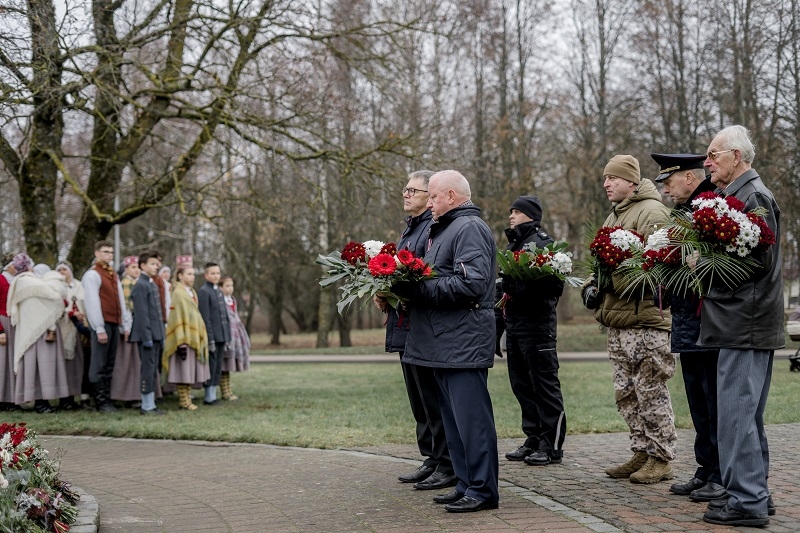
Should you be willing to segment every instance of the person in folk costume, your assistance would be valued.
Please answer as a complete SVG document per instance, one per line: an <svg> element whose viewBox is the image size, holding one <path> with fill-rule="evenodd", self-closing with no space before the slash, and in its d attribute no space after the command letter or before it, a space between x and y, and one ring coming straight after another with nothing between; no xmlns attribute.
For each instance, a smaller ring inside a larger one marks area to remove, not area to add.
<svg viewBox="0 0 800 533"><path fill-rule="evenodd" d="M130 340L137 344L141 366L139 381L141 400L140 415L164 415L155 402L157 392L160 388L159 370L162 357L165 334L165 328L161 306L162 300L155 280L160 264L160 254L152 250L139 255L138 262L141 273L131 292L134 310L134 314Z"/></svg>
<svg viewBox="0 0 800 533"><path fill-rule="evenodd" d="M130 333L132 328L134 307L131 297L132 290L141 273L138 263L138 256L125 256L123 260L124 271L120 279L124 297L125 307L123 311L122 338L118 344L114 369L111 381L110 399L125 402L127 406L135 409L141 407L141 396L139 388L141 365L138 351L135 343L130 341Z"/></svg>
<svg viewBox="0 0 800 533"><path fill-rule="evenodd" d="M204 383L205 392L204 405L214 405L218 404L216 387L221 383L222 363L224 355L225 344L230 341L230 327L223 295L218 286L221 275L220 267L217 263L209 262L204 267L204 277L206 281L198 291L198 307L205 323L209 341L209 357L210 379Z"/></svg>
<svg viewBox="0 0 800 533"><path fill-rule="evenodd" d="M225 349L220 386L223 400L234 401L239 398L231 391L230 372L243 372L249 370L250 365L249 356L251 344L249 336L239 315L236 299L233 295L234 289L233 279L229 277L221 277L220 286L224 296L231 333L231 340L225 345Z"/></svg>
<svg viewBox="0 0 800 533"><path fill-rule="evenodd" d="M14 267L17 272L9 288L7 304L12 325L16 327L14 345L15 403L19 405L31 401L35 402L34 409L38 414L55 412L48 400L67 396L69 391L62 337L56 324L64 313L67 292L63 277L48 268L39 279L32 271L32 260L25 254L19 254L14 259Z"/></svg>
<svg viewBox="0 0 800 533"><path fill-rule="evenodd" d="M66 363L69 394L59 400L59 410L73 410L79 407L73 397L81 394L84 375L84 362L88 354L84 352L81 336L81 328L87 335L89 331L85 316L84 290L80 282L74 278L72 266L68 261L62 261L56 265L56 272L64 277L67 293L65 313L58 323L64 346L64 356Z"/></svg>
<svg viewBox="0 0 800 533"><path fill-rule="evenodd" d="M0 263L4 265L0 280L0 412L19 409L14 402L14 388L15 378L13 367L14 329L7 311L7 295L16 270L13 265L13 258L17 255L17 251L4 254Z"/></svg>
<svg viewBox="0 0 800 533"><path fill-rule="evenodd" d="M166 332L166 338L162 358L163 372L168 383L176 384L179 400L179 408L192 411L198 407L192 402L191 389L193 384L206 382L210 376L208 350L208 339L204 321L198 306L198 296L193 287L195 275L191 256L178 256L175 274L175 281L172 285L171 306Z"/></svg>

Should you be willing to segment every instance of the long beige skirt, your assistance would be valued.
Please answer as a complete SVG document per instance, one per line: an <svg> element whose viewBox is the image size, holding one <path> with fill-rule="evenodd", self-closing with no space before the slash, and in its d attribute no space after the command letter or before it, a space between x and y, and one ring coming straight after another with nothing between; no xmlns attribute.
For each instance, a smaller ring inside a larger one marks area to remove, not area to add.
<svg viewBox="0 0 800 533"><path fill-rule="evenodd" d="M167 382L177 384L188 384L192 385L201 384L210 378L210 371L208 362L200 363L197 361L196 352L192 348L188 348L187 356L184 361L174 353L169 358L169 371L167 377Z"/></svg>
<svg viewBox="0 0 800 533"><path fill-rule="evenodd" d="M6 346L0 346L0 402L5 403L15 403L15 376L13 368L14 338L14 329L11 325L9 316L0 316L0 322L5 330L7 341Z"/></svg>
<svg viewBox="0 0 800 533"><path fill-rule="evenodd" d="M42 399L46 400L57 399L69 396L68 379L63 350L63 344L60 329L56 328L56 342L45 342L46 332L24 354L16 374L14 403L19 405L30 401Z"/></svg>

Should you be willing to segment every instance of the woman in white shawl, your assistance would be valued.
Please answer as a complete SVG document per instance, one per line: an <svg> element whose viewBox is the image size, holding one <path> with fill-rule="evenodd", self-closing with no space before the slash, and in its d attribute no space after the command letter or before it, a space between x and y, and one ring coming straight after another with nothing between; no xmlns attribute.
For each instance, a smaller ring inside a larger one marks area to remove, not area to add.
<svg viewBox="0 0 800 533"><path fill-rule="evenodd" d="M26 254L20 254L13 260L17 272L9 288L8 299L8 314L15 329L14 346L15 404L19 405L35 400L34 410L39 413L54 412L48 400L68 396L67 374L63 354L63 343L59 329L55 327L65 309L66 287L62 276L54 271L45 272L41 280L30 271L32 262ZM55 328L55 338L51 341L47 340L48 329L52 332Z"/></svg>

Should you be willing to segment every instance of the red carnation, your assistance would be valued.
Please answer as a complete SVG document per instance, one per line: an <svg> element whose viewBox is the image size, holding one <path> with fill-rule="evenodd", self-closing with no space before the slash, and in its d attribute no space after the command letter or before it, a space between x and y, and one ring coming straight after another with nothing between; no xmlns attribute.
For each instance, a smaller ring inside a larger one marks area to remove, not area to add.
<svg viewBox="0 0 800 533"><path fill-rule="evenodd" d="M414 253L406 249L397 251L397 257L401 264L408 267L412 264L415 259Z"/></svg>
<svg viewBox="0 0 800 533"><path fill-rule="evenodd" d="M343 259L344 259L353 266L359 261L366 262L366 249L362 243L351 241L343 249L341 253Z"/></svg>
<svg viewBox="0 0 800 533"><path fill-rule="evenodd" d="M376 277L379 276L387 276L392 274L396 271L397 267L394 257L387 253L380 253L369 261L368 266L371 274Z"/></svg>
<svg viewBox="0 0 800 533"><path fill-rule="evenodd" d="M385 244L384 244L379 253L385 253L393 256L397 254L397 248L395 243L390 242Z"/></svg>

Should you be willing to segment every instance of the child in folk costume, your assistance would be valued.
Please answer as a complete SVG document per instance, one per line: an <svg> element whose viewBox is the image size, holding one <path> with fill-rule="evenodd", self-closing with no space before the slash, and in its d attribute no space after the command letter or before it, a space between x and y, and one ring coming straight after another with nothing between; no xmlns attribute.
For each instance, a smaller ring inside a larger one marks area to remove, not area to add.
<svg viewBox="0 0 800 533"><path fill-rule="evenodd" d="M89 332L85 316L84 291L80 281L74 278L72 266L68 261L61 261L54 270L64 277L67 293L65 313L58 323L64 346L64 354L69 390L69 395L60 399L59 404L59 410L73 410L79 407L73 397L81 394L84 374L84 360L89 357L88 350L84 350L79 329L82 328L85 333Z"/></svg>
<svg viewBox="0 0 800 533"><path fill-rule="evenodd" d="M54 412L48 400L67 396L69 392L62 337L56 323L64 313L65 308L66 286L61 275L53 271L45 272L40 279L32 273L33 261L25 254L18 254L14 259L13 265L17 272L9 288L8 297L8 312L15 330L14 347L15 403L19 405L35 400L34 410L39 413ZM47 341L48 331L53 331L55 339Z"/></svg>
<svg viewBox="0 0 800 533"><path fill-rule="evenodd" d="M128 256L123 259L124 271L120 279L124 297L125 306L123 313L122 336L117 346L116 358L111 381L110 397L112 400L123 401L132 408L141 408L139 385L140 377L140 360L136 345L130 341L130 335L133 319L133 303L131 297L131 291L141 272L138 263L138 256Z"/></svg>
<svg viewBox="0 0 800 533"><path fill-rule="evenodd" d="M205 324L198 308L198 297L193 287L195 277L191 256L178 256L175 274L175 281L172 285L172 297L162 361L163 365L163 372L167 377L167 382L177 384L180 408L192 411L198 408L192 401L191 388L193 384L205 382L210 378L208 340Z"/></svg>
<svg viewBox="0 0 800 533"><path fill-rule="evenodd" d="M230 372L243 372L249 370L250 365L249 356L251 342L245 327L239 316L236 299L233 295L234 283L231 277L223 277L220 281L220 285L225 301L231 332L231 339L225 346L225 353L223 361L221 381L220 383L223 400L234 401L238 399L232 392L230 378Z"/></svg>

